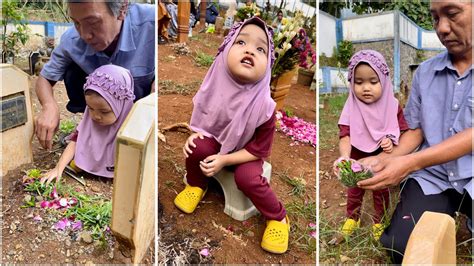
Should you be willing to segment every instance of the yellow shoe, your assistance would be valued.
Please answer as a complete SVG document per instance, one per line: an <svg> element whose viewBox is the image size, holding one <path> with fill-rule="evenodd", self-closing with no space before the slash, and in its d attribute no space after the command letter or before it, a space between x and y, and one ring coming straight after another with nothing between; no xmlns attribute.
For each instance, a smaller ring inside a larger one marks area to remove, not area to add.
<svg viewBox="0 0 474 266"><path fill-rule="evenodd" d="M378 241L380 238L384 230L384 226L382 224L378 223L374 224L372 226L373 235L374 239Z"/></svg>
<svg viewBox="0 0 474 266"><path fill-rule="evenodd" d="M74 160L70 160L72 161L69 164L69 166L76 174L82 172L82 169L81 169L76 165Z"/></svg>
<svg viewBox="0 0 474 266"><path fill-rule="evenodd" d="M360 220L356 221L354 219L348 218L345 222L343 226L342 225L341 233L346 237L350 236L355 230L359 228L360 224Z"/></svg>
<svg viewBox="0 0 474 266"><path fill-rule="evenodd" d="M265 230L262 238L261 247L265 250L272 253L279 254L285 253L287 251L288 247L290 223L287 215L286 218L286 224L275 220L271 220L267 221L267 226Z"/></svg>
<svg viewBox="0 0 474 266"><path fill-rule="evenodd" d="M187 185L186 185L185 189L178 194L174 200L174 204L181 210L184 212L189 214L193 212L196 208L201 199L203 198L207 190L205 191L203 190L199 187L195 187Z"/></svg>

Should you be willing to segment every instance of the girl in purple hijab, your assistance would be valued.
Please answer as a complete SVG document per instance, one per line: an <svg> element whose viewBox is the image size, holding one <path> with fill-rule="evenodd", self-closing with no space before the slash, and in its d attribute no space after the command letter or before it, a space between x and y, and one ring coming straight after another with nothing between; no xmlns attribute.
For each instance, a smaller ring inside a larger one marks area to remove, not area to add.
<svg viewBox="0 0 474 266"><path fill-rule="evenodd" d="M272 253L284 253L288 247L289 224L285 209L262 175L263 159L270 155L275 127L275 103L270 96L271 67L274 60L272 37L272 32L262 20L257 17L235 24L225 39L198 92L193 99L194 107L190 124L194 132L185 143L183 150L186 157L187 184L184 190L175 197L174 204L185 213L192 213L206 193L209 180L224 167L230 167L234 172L234 177L238 188L248 197L267 220L267 226L261 242L262 248Z"/></svg>
<svg viewBox="0 0 474 266"><path fill-rule="evenodd" d="M363 50L354 54L349 63L349 71L348 80L350 84L349 94L338 122L340 131L339 151L342 158L351 158L357 160L384 152L391 153L394 145L398 144L401 131L407 130L408 126L404 118L403 111L394 95L388 67L383 56L378 52L371 50ZM365 190L357 187L347 188L347 217L342 227L342 235L349 236L360 224L360 213ZM381 222L389 202L389 189L373 191L373 198L375 210L373 217L373 235L375 239L379 239L384 229Z"/></svg>
<svg viewBox="0 0 474 266"><path fill-rule="evenodd" d="M60 158L57 166L44 175L41 182L50 182L55 179L59 181L62 173L68 164L76 171L85 171L92 174L109 178L113 178L114 174L115 142L117 133L133 105L133 101L135 97L133 93L133 78L131 74L127 69L111 64L100 67L88 76L84 88L85 98L87 106L82 119L71 139Z"/></svg>

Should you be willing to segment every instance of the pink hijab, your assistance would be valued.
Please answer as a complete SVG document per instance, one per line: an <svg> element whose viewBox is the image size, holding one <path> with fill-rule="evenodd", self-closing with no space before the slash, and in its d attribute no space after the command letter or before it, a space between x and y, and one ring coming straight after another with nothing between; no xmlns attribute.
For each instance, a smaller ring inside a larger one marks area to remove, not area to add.
<svg viewBox="0 0 474 266"><path fill-rule="evenodd" d="M84 86L84 91L92 90L98 93L107 101L114 113L117 119L112 125L106 126L99 125L92 120L89 113L89 108L86 107L82 120L77 128L78 132L78 136L74 160L77 166L87 172L100 176L112 178L114 174L115 142L118 131L132 107L134 98L133 89L134 87L132 74L126 69L112 64L99 67L87 77L87 80Z"/></svg>
<svg viewBox="0 0 474 266"><path fill-rule="evenodd" d="M348 80L350 84L349 96L345 104L339 120L339 124L350 126L350 137L351 145L364 152L370 153L378 149L383 138L387 137L391 139L394 145L398 145L400 132L397 115L398 111L398 101L394 96L392 84L389 75L389 69L383 56L378 52L371 50L362 50L353 55L349 62L349 71ZM359 100L354 93L354 76L356 66L362 62L367 63L377 74L382 87L382 94L379 100L371 104L367 104Z"/></svg>
<svg viewBox="0 0 474 266"><path fill-rule="evenodd" d="M201 132L204 136L214 138L222 145L219 154L225 154L242 149L250 140L254 134L256 128L270 119L274 112L275 104L270 95L270 89L271 69L274 59L273 51L272 32L263 21L256 17L254 17L242 22L235 24L219 48L218 53L199 90L193 99L194 107L190 124L191 128L196 132ZM266 32L268 40L268 61L266 71L262 79L254 83L243 84L233 78L227 66L227 56L230 49L243 26L249 24L255 24L261 27Z"/></svg>

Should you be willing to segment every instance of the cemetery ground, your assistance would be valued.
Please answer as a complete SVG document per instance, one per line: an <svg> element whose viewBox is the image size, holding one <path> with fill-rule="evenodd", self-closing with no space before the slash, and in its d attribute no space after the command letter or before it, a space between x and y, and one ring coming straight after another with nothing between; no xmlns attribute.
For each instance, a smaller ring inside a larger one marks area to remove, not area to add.
<svg viewBox="0 0 474 266"><path fill-rule="evenodd" d="M106 230L106 222L110 213L112 193L112 180L88 176L84 178L85 186L63 174L62 183L58 188L59 197L75 196L83 205L89 200L97 200L95 205L84 213L80 209L76 215L93 215L92 220L98 225L96 229L86 230L84 220L82 230L75 230L68 226L63 230L58 229L58 223L64 216L65 209L52 210L40 207L42 200L48 200L48 196L41 196L36 192L26 192L22 180L29 169L37 169L45 171L55 167L63 148L57 148L50 152L42 149L34 135L32 143L34 160L32 164L23 165L7 173L2 179L2 206L1 210L2 222L2 263L14 264L78 263L85 264L116 264L131 263L130 250L125 248L120 248L112 234ZM67 96L63 82L57 82L54 91L55 97L59 104L61 121L74 121L78 123L81 119L80 115L73 115L66 110ZM35 93L34 88L36 77L30 77L30 91L34 114L38 113L41 107ZM142 261L145 264L152 264L154 260L154 249L150 248ZM60 146L56 141L54 147Z"/></svg>
<svg viewBox="0 0 474 266"><path fill-rule="evenodd" d="M376 264L391 263L382 245L372 237L372 224L369 214L373 212L372 194L369 190L365 193L361 214L361 227L348 240L334 246L330 243L334 235L340 228L345 219L346 203L346 192L345 188L332 173L333 162L339 157L338 144L338 131L337 122L348 94L340 94L320 97L319 138L320 155L319 166L319 184L320 188L319 195L319 225L320 229L319 240L319 262L325 264L345 263L352 264ZM463 214L455 218L456 223L457 263L464 264L472 264L473 255L472 248L473 243L471 235L466 226L466 218ZM389 217L395 208L400 189L395 187L390 189L390 196L391 200L387 216ZM389 220L383 223L388 224Z"/></svg>
<svg viewBox="0 0 474 266"><path fill-rule="evenodd" d="M165 141L158 140L158 162L159 240L158 263L216 263L220 264L235 263L281 263L314 264L316 259L316 240L311 233L315 231L316 215L316 149L308 144L294 145L293 141L281 132L275 133L271 157L267 160L272 164L271 186L288 211L291 227L288 251L282 255L274 255L263 250L260 246L261 239L266 224L261 214L242 222L235 220L224 213L224 195L217 182L211 182L209 190L193 214L185 214L177 209L172 202L175 197L184 187L183 178L185 173L184 158L182 147L190 132L177 126L176 130L164 132ZM189 122L192 110L192 98L198 89L224 37L202 33L194 35L185 46L174 44L159 45L158 60L159 93L158 102L158 130L178 123ZM305 86L294 84L291 88L284 107L294 115L312 123L316 122L316 93Z"/></svg>

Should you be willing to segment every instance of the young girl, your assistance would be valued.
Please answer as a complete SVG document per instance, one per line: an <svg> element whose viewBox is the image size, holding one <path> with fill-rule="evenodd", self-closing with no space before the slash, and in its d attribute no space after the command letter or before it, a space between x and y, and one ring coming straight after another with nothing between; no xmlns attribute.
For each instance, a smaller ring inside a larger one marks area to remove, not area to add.
<svg viewBox="0 0 474 266"><path fill-rule="evenodd" d="M393 93L392 85L389 75L389 69L382 55L374 50L362 50L353 55L349 63L349 71L348 80L350 84L350 91L339 120L340 138L339 147L340 157L349 157L357 160L384 152L390 153L393 149L393 145L397 145L401 132L408 129L402 110ZM360 211L365 190L355 187L347 189L347 218L342 227L342 234L348 237L360 224ZM389 201L389 189L373 191L373 197L375 212L373 219L374 223L372 227L374 238L378 240L384 230L381 221Z"/></svg>
<svg viewBox="0 0 474 266"><path fill-rule="evenodd" d="M186 158L187 182L186 188L175 197L174 204L185 213L192 213L205 195L210 178L228 165L234 171L235 181L239 189L248 197L267 220L267 226L261 242L262 248L273 253L283 253L287 250L289 233L289 223L286 211L262 174L263 157L269 157L275 129L275 103L270 96L271 66L274 60L271 32L262 20L255 17L243 22L235 24L219 49L214 62L207 74L200 89L193 99L194 106L190 126L196 132L188 138L183 149Z"/></svg>
<svg viewBox="0 0 474 266"><path fill-rule="evenodd" d="M51 182L54 178L58 182L67 165L71 162L71 166L74 170L78 171L82 170L95 175L109 178L113 178L114 174L115 142L117 133L133 105L133 101L135 97L133 91L133 78L131 74L128 70L118 66L112 65L105 65L97 69L88 76L84 88L85 98L87 106L82 119L70 141L62 154L56 167L51 170L42 177L41 182Z"/></svg>

